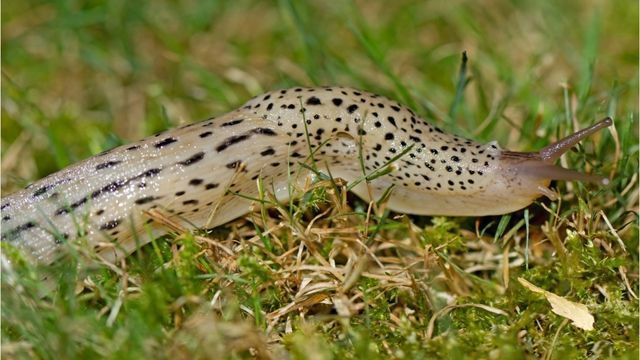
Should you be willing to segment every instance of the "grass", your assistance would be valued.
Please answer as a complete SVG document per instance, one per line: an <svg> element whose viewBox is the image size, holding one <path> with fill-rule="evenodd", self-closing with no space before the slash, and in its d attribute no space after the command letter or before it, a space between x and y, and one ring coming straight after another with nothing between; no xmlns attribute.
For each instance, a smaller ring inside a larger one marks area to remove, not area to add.
<svg viewBox="0 0 640 360"><path fill-rule="evenodd" d="M8 193L74 162L117 145L175 126L225 112L265 90L297 85L342 84L377 92L405 102L426 118L452 132L482 141L498 140L505 149L532 150L608 115L615 119L615 127L590 138L561 160L562 166L609 175L613 183L607 187L561 182L554 184L562 196L556 203L542 200L521 211L500 217L474 218L418 217L392 213L354 198L340 181L323 180L300 190L297 202L269 207L218 229L179 232L156 240L113 268L74 255L46 270L20 263L17 280L2 276L2 355L11 358L303 358L638 358L638 31L638 3L593 1L535 2L490 0L482 3L403 1L280 2L63 1L4 2L2 16L2 191ZM595 317L594 331L581 330L552 312L546 299L521 287L517 277L587 307ZM56 291L43 298L36 296L41 272L56 274ZM461 53L468 51L467 75L460 77ZM8 246L3 253L19 259Z"/></svg>

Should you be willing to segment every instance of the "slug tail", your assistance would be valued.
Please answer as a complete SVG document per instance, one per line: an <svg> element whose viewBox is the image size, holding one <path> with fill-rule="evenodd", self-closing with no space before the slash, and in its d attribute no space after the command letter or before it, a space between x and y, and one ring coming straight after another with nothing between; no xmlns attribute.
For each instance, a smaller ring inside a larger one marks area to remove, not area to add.
<svg viewBox="0 0 640 360"><path fill-rule="evenodd" d="M541 159L546 162L551 163L559 158L559 157L570 149L579 142L585 138L606 127L611 126L613 122L611 118L608 117L585 129L576 132L544 148L538 152Z"/></svg>

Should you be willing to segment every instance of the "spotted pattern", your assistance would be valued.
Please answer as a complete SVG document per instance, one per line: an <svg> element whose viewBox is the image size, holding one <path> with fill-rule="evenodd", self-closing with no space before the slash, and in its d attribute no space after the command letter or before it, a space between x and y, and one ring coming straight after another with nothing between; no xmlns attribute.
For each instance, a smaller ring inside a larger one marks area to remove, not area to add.
<svg viewBox="0 0 640 360"><path fill-rule="evenodd" d="M499 180L494 173L499 168L501 150L494 144L480 144L464 138L448 134L420 118L411 110L397 102L378 95L343 87L298 88L274 91L254 98L238 109L221 116L158 134L129 145L125 145L79 163L41 180L24 190L2 199L2 239L23 248L41 262L50 262L57 257L59 249L55 234L66 234L70 241L82 233L91 245L107 240L117 242L119 246L103 255L113 258L133 251L136 245L131 237L138 232L142 241L149 225L158 234L165 229L144 217L143 210L156 209L174 220L198 226L217 226L249 211L250 198L256 195L256 179L262 177L281 200L288 198L288 170L312 158L335 176L351 181L386 168L391 170L369 182L372 192L368 191L364 182L354 188L355 193L367 200L370 193L379 196L389 187L394 186L389 206L393 209L420 214L476 214L491 213L489 204L495 195L487 189L497 182L512 184L514 179ZM76 220L87 218L83 224ZM233 196L245 193L248 197Z"/></svg>

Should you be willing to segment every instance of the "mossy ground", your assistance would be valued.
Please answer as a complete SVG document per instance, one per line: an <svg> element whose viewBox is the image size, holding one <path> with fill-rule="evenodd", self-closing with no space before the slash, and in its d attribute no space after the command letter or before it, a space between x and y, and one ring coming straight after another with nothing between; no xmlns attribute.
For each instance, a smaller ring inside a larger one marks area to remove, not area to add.
<svg viewBox="0 0 640 360"><path fill-rule="evenodd" d="M607 187L561 182L554 185L562 196L560 201L540 200L524 210L503 217L471 218L417 217L393 213L353 198L344 186L325 181L300 190L300 198L290 205L274 206L212 231L187 231L159 239L121 263L108 267L77 254L47 270L18 265L17 284L2 276L2 355L8 358L235 358L258 357L314 359L345 358L638 358L638 2L611 1L349 1L183 1L4 1L2 15L2 187L5 194L87 156L158 131L232 110L253 95L272 89L300 85L347 85L387 95L409 105L426 118L452 132L482 141L498 140L505 149L533 150L606 116L615 118L615 127L591 137L561 160L566 167L608 175L613 182ZM563 297L586 305L595 318L594 331L581 330L553 312L546 299L520 286L518 276ZM43 298L36 296L41 270L55 274L56 290ZM459 66L463 49L470 57L466 76L460 81Z"/></svg>

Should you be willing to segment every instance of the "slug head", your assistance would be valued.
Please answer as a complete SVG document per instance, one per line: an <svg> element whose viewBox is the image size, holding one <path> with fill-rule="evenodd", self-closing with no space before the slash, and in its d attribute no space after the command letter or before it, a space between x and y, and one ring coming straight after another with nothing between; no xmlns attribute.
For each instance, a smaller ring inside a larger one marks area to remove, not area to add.
<svg viewBox="0 0 640 360"><path fill-rule="evenodd" d="M513 192L512 196L532 201L539 196L544 195L555 201L556 194L547 187L551 180L579 181L597 183L604 185L609 184L609 179L601 176L581 173L573 170L563 168L552 163L580 141L590 135L612 124L612 119L608 117L599 122L564 138L548 146L537 152L529 153L505 151L501 153L501 167L500 171L503 175L502 181L510 185Z"/></svg>

